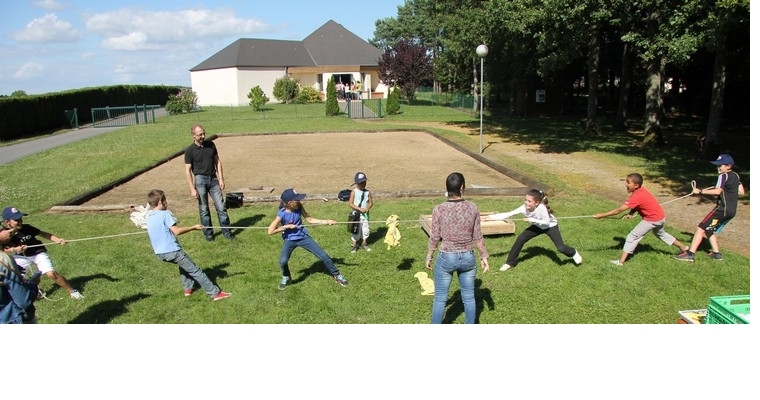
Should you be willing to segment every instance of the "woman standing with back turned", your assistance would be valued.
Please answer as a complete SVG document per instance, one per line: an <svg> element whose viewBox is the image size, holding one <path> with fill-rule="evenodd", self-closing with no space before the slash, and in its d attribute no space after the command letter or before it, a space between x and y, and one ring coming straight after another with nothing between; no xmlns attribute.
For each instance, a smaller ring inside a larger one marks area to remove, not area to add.
<svg viewBox="0 0 760 400"><path fill-rule="evenodd" d="M479 210L474 203L464 200L465 179L461 173L453 172L446 178L447 201L434 207L431 222L431 229L425 266L430 269L434 251L440 242L440 251L435 263L434 276L435 292L432 313L432 323L437 324L442 322L451 281L455 272L458 276L465 315L465 323L472 324L476 322L476 306L474 294L476 271L476 264L473 246L477 246L481 261L482 272L487 272L489 268L487 251L481 230Z"/></svg>

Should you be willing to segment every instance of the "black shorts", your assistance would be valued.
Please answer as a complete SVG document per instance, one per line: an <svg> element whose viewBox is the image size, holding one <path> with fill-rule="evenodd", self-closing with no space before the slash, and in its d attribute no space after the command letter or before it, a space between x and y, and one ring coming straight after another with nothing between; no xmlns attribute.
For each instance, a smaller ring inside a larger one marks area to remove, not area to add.
<svg viewBox="0 0 760 400"><path fill-rule="evenodd" d="M708 238L714 234L720 233L725 226L734 216L726 216L721 213L717 213L716 210L713 210L705 216L698 226L705 231Z"/></svg>

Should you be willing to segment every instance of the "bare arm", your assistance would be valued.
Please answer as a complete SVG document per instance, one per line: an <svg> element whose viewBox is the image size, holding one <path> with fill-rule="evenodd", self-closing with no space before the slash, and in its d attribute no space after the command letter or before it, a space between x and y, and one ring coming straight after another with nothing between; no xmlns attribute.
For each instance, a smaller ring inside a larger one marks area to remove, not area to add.
<svg viewBox="0 0 760 400"><path fill-rule="evenodd" d="M596 220L597 219L603 218L618 214L629 209L629 208L626 204L622 204L622 205L610 211L603 213L594 214L593 216ZM631 217L627 214L624 218L628 217L629 218Z"/></svg>
<svg viewBox="0 0 760 400"><path fill-rule="evenodd" d="M185 164L185 173L187 182L189 186L190 192L190 196L194 198L197 198L197 192L195 188L194 181L194 177L191 169L192 165L190 164Z"/></svg>
<svg viewBox="0 0 760 400"><path fill-rule="evenodd" d="M271 235L285 231L287 229L293 229L297 227L293 224L284 225L280 226L281 220L282 219L278 216L271 222L268 228L268 234Z"/></svg>
<svg viewBox="0 0 760 400"><path fill-rule="evenodd" d="M305 217L305 218L310 224L335 225L337 222L335 220L327 219L319 219L309 216Z"/></svg>
<svg viewBox="0 0 760 400"><path fill-rule="evenodd" d="M225 186L223 170L222 163L220 158L217 152L216 159L216 172L218 181L221 189L224 190Z"/></svg>
<svg viewBox="0 0 760 400"><path fill-rule="evenodd" d="M176 236L195 230L202 230L203 228L204 227L200 224L199 224L187 227L180 227L176 225L171 226L170 229L172 233Z"/></svg>
<svg viewBox="0 0 760 400"><path fill-rule="evenodd" d="M40 231L38 235L52 242L55 242L59 244L64 245L67 243L65 239L56 236L48 232L42 231Z"/></svg>

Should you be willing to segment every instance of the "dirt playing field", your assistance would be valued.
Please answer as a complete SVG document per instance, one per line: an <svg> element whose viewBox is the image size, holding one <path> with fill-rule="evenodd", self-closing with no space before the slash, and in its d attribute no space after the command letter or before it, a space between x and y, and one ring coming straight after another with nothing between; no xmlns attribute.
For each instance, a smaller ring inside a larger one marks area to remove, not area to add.
<svg viewBox="0 0 760 400"><path fill-rule="evenodd" d="M222 160L226 184L225 193L260 187L266 190L244 191L246 197L276 199L283 190L290 187L314 197L328 196L333 200L340 189L349 188L357 171L366 172L369 187L375 196L396 195L400 192L437 191L443 195L445 178L450 172L457 171L465 175L468 187L517 188L522 192L526 185L489 167L448 145L427 132L391 132L316 133L227 136L215 139ZM485 147L484 156L503 153L550 171L560 177L587 182L583 189L603 194L615 201L624 201L626 195L623 183L625 175L630 172L626 166L611 165L582 152L568 154L542 152L535 146L507 142L500 137L484 134ZM184 173L184 162L181 155L88 202L86 206L109 205L144 205L147 191L158 187L168 194L171 209L179 212L198 209L195 200L189 197L189 190ZM673 233L675 229L692 232L701 218L714 206L713 198L701 200L699 196L691 196L666 207L667 221ZM738 214L720 235L721 248L749 256L749 205L740 202ZM682 195L654 182L645 182L645 186L658 198L674 199Z"/></svg>

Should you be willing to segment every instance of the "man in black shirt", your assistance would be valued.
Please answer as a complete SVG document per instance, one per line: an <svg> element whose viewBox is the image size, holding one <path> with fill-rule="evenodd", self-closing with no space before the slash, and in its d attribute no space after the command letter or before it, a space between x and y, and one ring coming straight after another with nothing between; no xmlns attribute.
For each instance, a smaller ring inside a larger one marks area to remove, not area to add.
<svg viewBox="0 0 760 400"><path fill-rule="evenodd" d="M198 199L200 222L204 227L203 231L207 241L214 241L213 231L208 200L209 194L215 207L223 236L231 240L235 240L230 229L230 222L224 202L222 191L225 187L222 164L213 141L205 141L205 129L200 125L196 124L191 129L194 142L186 149L184 153L186 178L189 186L191 197Z"/></svg>

